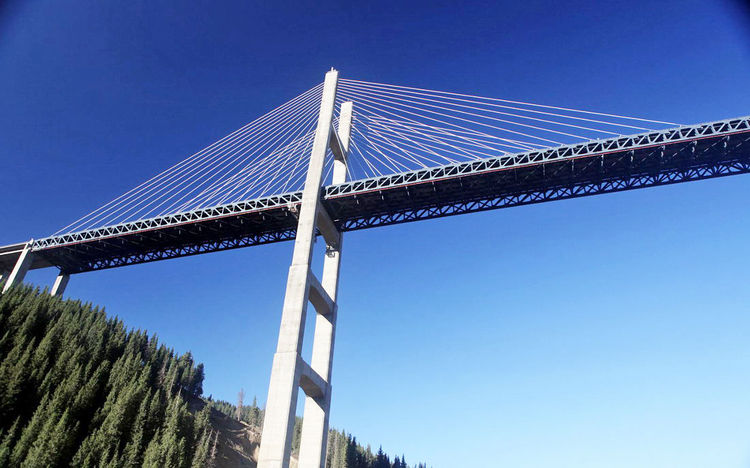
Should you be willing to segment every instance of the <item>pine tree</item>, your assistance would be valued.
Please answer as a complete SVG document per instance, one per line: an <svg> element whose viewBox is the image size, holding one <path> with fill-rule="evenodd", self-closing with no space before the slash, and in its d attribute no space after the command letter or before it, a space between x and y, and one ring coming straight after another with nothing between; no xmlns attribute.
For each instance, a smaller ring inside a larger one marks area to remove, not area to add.
<svg viewBox="0 0 750 468"><path fill-rule="evenodd" d="M164 466L164 452L162 448L161 440L162 438L161 429L159 429L147 446L143 459L143 468L160 468Z"/></svg>
<svg viewBox="0 0 750 468"><path fill-rule="evenodd" d="M192 461L191 466L193 468L202 468L206 466L208 462L209 458L209 447L211 440L211 433L207 430L201 439L199 444L195 451Z"/></svg>
<svg viewBox="0 0 750 468"><path fill-rule="evenodd" d="M242 418L243 401L244 397L244 389L241 389L239 393L238 394L238 402L236 408L235 418L240 421Z"/></svg>
<svg viewBox="0 0 750 468"><path fill-rule="evenodd" d="M209 468L215 467L218 450L218 440L219 432L215 431L211 450L208 462L207 464Z"/></svg>
<svg viewBox="0 0 750 468"><path fill-rule="evenodd" d="M20 416L14 422L7 433L5 433L0 444L0 467L10 466L11 451L14 443L18 435L19 429L19 422Z"/></svg>
<svg viewBox="0 0 750 468"><path fill-rule="evenodd" d="M254 396L251 408L250 409L250 417L248 422L251 426L255 427L259 427L262 425L262 421L259 408L257 402L257 397Z"/></svg>
<svg viewBox="0 0 750 468"><path fill-rule="evenodd" d="M199 363L196 368L191 383L189 392L196 396L201 396L203 393L203 381L205 377L204 365L201 363Z"/></svg>
<svg viewBox="0 0 750 468"><path fill-rule="evenodd" d="M131 434L130 439L124 449L123 454L123 461L125 466L130 467L137 467L142 464L143 452L147 438L149 409L153 395L153 391L149 390L145 397L141 401Z"/></svg>
<svg viewBox="0 0 750 468"><path fill-rule="evenodd" d="M55 424L54 419L50 418L32 446L21 466L25 468L46 468L56 466L62 461L67 459L69 449L73 442L78 428L77 423L71 427L69 411L67 409Z"/></svg>
<svg viewBox="0 0 750 468"><path fill-rule="evenodd" d="M23 429L20 436L13 449L11 455L11 465L19 465L25 459L29 449L43 427L48 417L47 411L49 406L49 400L46 395L32 417L31 420Z"/></svg>

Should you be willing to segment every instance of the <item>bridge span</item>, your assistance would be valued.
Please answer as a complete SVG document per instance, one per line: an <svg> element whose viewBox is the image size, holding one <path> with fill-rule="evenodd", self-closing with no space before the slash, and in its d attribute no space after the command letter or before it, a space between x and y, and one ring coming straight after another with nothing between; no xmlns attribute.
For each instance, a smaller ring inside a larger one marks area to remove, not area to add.
<svg viewBox="0 0 750 468"><path fill-rule="evenodd" d="M746 173L750 171L750 116L695 125L684 126L623 137L599 140L458 163L353 181L324 187L321 200L338 230L349 231L495 209ZM281 194L34 240L30 246L34 256L30 269L55 266L65 273L76 273L295 239L297 225L296 215L302 198L302 191ZM11 271L27 243L0 246L0 270Z"/></svg>

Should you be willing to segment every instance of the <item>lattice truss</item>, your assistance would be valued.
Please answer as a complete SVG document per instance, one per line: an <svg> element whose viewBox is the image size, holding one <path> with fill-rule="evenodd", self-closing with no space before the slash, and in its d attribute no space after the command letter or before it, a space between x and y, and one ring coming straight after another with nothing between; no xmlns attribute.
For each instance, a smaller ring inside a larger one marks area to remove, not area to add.
<svg viewBox="0 0 750 468"><path fill-rule="evenodd" d="M337 106L346 101L354 101L354 116L348 168L348 180L365 179L456 163L519 153L584 141L608 138L656 130L677 124L667 122L493 98L352 80L339 80ZM268 196L300 191L304 185L308 161L317 121L322 89L321 83L164 171L55 233L59 235L255 199ZM329 153L324 170L324 185L330 184L334 156Z"/></svg>

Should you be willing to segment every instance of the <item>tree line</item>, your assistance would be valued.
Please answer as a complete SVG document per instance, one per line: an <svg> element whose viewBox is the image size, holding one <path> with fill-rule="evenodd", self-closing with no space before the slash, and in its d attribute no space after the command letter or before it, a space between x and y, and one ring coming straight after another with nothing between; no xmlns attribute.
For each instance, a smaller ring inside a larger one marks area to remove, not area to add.
<svg viewBox="0 0 750 468"><path fill-rule="evenodd" d="M406 461L404 456L395 456L392 462L390 456L384 453L381 446L375 454L369 445L365 446L358 443L355 437L345 432L330 428L328 435L326 468L410 468ZM254 428L259 434L262 430L264 410L257 405L257 398L254 398L251 405L243 405L244 392L242 390L238 396L238 405L221 400L212 401L214 408L229 416L246 423ZM296 457L299 452L303 418L296 417L292 441L292 455ZM412 468L427 468L426 463L418 463Z"/></svg>

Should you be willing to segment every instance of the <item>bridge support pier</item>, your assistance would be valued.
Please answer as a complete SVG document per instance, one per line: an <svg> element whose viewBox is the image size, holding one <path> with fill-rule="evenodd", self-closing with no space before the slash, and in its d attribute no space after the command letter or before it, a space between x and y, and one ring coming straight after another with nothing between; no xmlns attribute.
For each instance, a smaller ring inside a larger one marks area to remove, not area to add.
<svg viewBox="0 0 750 468"><path fill-rule="evenodd" d="M31 250L33 240L28 242L19 256L3 287L2 292L4 293L12 287L22 282L31 265L33 258L33 254Z"/></svg>
<svg viewBox="0 0 750 468"><path fill-rule="evenodd" d="M69 274L66 274L61 271L56 278L56 279L51 290L50 291L50 295L58 297L62 297L62 296L70 278Z"/></svg>
<svg viewBox="0 0 750 468"><path fill-rule="evenodd" d="M332 70L326 74L318 122L300 208L292 263L289 272L277 348L274 358L270 381L257 468L285 468L289 467L298 393L300 386L307 396L302 431L299 466L319 468L325 465L331 386L331 366L337 309L336 303L341 245L341 236L320 201L320 195L325 157L329 146L336 157L333 183L345 182L346 176L346 159L351 123L352 103L344 103L340 113L338 134L332 131L332 125L338 77L338 71ZM301 353L308 302L312 303L317 312L311 364L304 361ZM314 241L319 231L328 246L321 283L310 270Z"/></svg>

